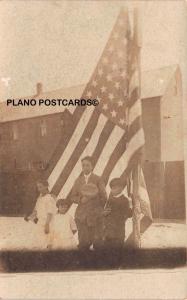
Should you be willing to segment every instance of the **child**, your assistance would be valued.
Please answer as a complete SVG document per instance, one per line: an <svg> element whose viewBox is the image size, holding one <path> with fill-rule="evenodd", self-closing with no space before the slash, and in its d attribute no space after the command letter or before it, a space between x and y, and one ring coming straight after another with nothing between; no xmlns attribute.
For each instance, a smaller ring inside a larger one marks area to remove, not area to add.
<svg viewBox="0 0 187 300"><path fill-rule="evenodd" d="M54 217L51 224L50 247L51 249L72 250L77 248L77 246L76 242L74 238L74 234L77 230L75 222L71 216L67 212L69 208L68 204L65 201L65 199L59 199L56 204L58 211L56 215Z"/></svg>
<svg viewBox="0 0 187 300"><path fill-rule="evenodd" d="M125 236L125 223L127 219L127 218L132 217L132 211L130 208L129 201L123 194L124 185L120 178L114 178L116 179L112 179L109 185L111 189L111 191L107 202L104 209L104 238L105 246L108 248L123 248Z"/></svg>
<svg viewBox="0 0 187 300"><path fill-rule="evenodd" d="M50 227L53 215L56 213L56 203L54 197L49 193L48 186L48 182L45 180L41 180L37 182L37 188L40 194L36 202L35 208L34 209L32 213L29 217L25 218L26 221L31 220L36 223L36 230L34 239L34 243L37 243L37 248L42 249L47 249L50 237Z"/></svg>

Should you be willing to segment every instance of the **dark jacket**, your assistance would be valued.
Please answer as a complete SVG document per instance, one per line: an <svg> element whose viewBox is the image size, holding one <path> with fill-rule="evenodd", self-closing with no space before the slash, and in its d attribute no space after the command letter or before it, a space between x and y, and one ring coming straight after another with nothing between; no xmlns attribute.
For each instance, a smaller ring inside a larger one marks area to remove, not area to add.
<svg viewBox="0 0 187 300"><path fill-rule="evenodd" d="M132 217L132 211L129 205L129 202L127 198L123 195L122 195L118 197L114 197L110 194L109 198L107 202L107 207L111 207L111 211L104 219L104 228L105 226L104 234L106 239L123 239L124 241L125 235L125 224L126 220L130 217Z"/></svg>
<svg viewBox="0 0 187 300"><path fill-rule="evenodd" d="M98 189L98 195L87 202L85 203L81 203L81 197L82 199L81 191L81 187L86 184L84 175L82 173L76 180L71 193L70 196L71 202L78 204L78 206L75 213L75 220L79 221L80 222L86 222L88 226L92 226L96 225L98 218L102 219L102 216L103 208L106 202L107 196L105 189L105 186L103 182L100 177L92 173L88 179L88 183L91 183L96 185Z"/></svg>

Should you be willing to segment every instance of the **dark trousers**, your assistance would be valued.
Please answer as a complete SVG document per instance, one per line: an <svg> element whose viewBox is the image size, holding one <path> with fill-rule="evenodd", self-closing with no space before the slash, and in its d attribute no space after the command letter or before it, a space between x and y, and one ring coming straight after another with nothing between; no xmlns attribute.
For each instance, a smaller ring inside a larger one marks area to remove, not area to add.
<svg viewBox="0 0 187 300"><path fill-rule="evenodd" d="M104 245L106 250L107 249L117 249L115 250L123 249L124 245L124 237L122 238L105 238Z"/></svg>
<svg viewBox="0 0 187 300"><path fill-rule="evenodd" d="M97 223L91 226L89 224L89 227L86 221L82 222L78 220L76 220L77 229L78 229L79 248L81 250L89 250L90 246L93 245L94 250L98 250L102 248L103 242L102 243L103 237L103 221L99 219L98 219Z"/></svg>
<svg viewBox="0 0 187 300"><path fill-rule="evenodd" d="M124 255L124 238L105 238L104 244L105 258L106 263L107 261L107 266L113 268L120 267L122 263Z"/></svg>

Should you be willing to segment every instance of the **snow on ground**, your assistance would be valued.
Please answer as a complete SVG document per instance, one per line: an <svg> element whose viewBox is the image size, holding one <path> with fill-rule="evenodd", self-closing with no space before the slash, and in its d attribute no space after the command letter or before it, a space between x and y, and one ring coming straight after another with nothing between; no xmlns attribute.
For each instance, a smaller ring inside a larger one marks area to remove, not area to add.
<svg viewBox="0 0 187 300"><path fill-rule="evenodd" d="M142 247L149 248L157 248L183 247L187 247L187 226L186 224L174 223L153 223L142 236Z"/></svg>
<svg viewBox="0 0 187 300"><path fill-rule="evenodd" d="M25 222L23 218L19 217L0 217L0 250L16 250L20 249L37 250L37 244L36 240L37 232L37 225L31 222ZM187 247L187 228L186 224L158 222L152 224L142 236L142 248L155 248L178 247ZM132 224L131 220L127 222L126 231L128 236L132 229Z"/></svg>

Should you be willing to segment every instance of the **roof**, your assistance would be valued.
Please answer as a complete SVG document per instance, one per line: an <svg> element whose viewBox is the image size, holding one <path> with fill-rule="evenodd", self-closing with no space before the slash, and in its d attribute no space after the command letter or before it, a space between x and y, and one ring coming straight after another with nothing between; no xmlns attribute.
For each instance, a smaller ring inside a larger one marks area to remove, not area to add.
<svg viewBox="0 0 187 300"><path fill-rule="evenodd" d="M29 118L39 117L42 116L52 114L63 112L66 108L65 106L47 106L43 105L39 106L38 105L34 106L7 106L7 104L5 100L4 102L0 103L0 122L4 122ZM72 99L81 98L83 89L84 89L84 85L80 85L71 87L67 88L64 88L48 92L42 93L38 96L29 96L21 98L22 99L37 99L35 100L44 99ZM72 114L75 108L76 107L70 106L69 105L69 110Z"/></svg>
<svg viewBox="0 0 187 300"><path fill-rule="evenodd" d="M168 86L171 79L174 75L177 69L177 65L142 72L142 85L141 98L144 99L157 97L161 97L165 92ZM23 119L43 116L46 115L63 112L68 107L62 106L45 106L43 105L39 107L38 105L34 106L7 106L6 102L2 102L0 105L0 122L4 122ZM86 85L82 84L82 85L73 86L68 88L63 88L56 90L48 92L42 93L38 96L32 96L21 98L24 99L31 99L33 98L37 100L41 98L42 99L77 99L81 98L84 89ZM72 114L75 108L76 107L70 106L69 110Z"/></svg>
<svg viewBox="0 0 187 300"><path fill-rule="evenodd" d="M143 99L156 97L164 95L171 79L172 79L176 71L177 71L178 65L170 65L172 66L167 66L162 68L151 70L147 70L149 71L142 72L142 79L141 77L142 85L141 98Z"/></svg>

